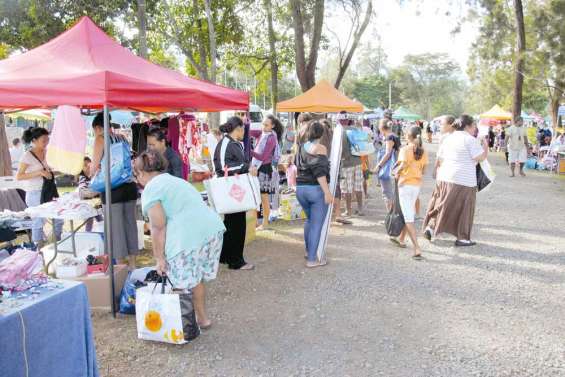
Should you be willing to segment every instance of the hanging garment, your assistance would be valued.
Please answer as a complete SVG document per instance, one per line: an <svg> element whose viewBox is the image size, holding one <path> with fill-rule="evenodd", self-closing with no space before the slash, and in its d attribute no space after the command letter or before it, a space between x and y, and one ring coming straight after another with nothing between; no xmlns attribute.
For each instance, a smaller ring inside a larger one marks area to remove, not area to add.
<svg viewBox="0 0 565 377"><path fill-rule="evenodd" d="M83 169L87 135L86 127L79 108L73 106L63 105L57 108L53 129L50 138L50 142L47 148L47 153L46 157L48 165L57 171L67 174L76 175L80 173Z"/></svg>

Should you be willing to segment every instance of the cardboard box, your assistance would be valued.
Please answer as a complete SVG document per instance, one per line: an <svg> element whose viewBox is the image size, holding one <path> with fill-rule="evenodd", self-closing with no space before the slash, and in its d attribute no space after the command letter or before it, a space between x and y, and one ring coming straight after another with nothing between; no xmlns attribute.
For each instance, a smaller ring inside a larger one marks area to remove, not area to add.
<svg viewBox="0 0 565 377"><path fill-rule="evenodd" d="M91 309L100 310L111 310L110 291L111 285L109 271L105 274L93 274L71 279L68 280L81 281L86 285ZM122 289L128 274L127 265L114 265L114 278L115 282L114 297L117 303Z"/></svg>
<svg viewBox="0 0 565 377"><path fill-rule="evenodd" d="M283 220L289 221L305 219L306 215L296 197L295 192L290 194L283 194L281 195L279 211L280 211L280 218Z"/></svg>

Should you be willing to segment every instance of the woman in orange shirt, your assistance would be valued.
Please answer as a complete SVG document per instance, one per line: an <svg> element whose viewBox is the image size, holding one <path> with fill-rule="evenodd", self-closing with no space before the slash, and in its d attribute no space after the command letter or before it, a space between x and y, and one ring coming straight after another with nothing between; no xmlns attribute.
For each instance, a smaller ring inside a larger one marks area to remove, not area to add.
<svg viewBox="0 0 565 377"><path fill-rule="evenodd" d="M391 241L404 248L406 247L404 241L407 234L412 242L414 249L414 253L413 258L418 260L422 259L420 247L418 243L416 230L414 225L416 208L416 202L418 198L422 184L422 180L428 160L427 154L423 148L421 130L419 126L413 126L409 131L407 135L408 145L400 149L396 178L398 182L398 193L400 205L404 218L405 226L402 232L398 238L391 238Z"/></svg>

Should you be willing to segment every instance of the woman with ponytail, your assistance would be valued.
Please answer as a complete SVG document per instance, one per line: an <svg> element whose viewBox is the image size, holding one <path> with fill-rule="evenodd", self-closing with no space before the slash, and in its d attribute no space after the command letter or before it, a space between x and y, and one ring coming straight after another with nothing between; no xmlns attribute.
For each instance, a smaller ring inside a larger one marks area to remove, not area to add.
<svg viewBox="0 0 565 377"><path fill-rule="evenodd" d="M395 243L402 248L406 248L405 238L408 234L414 249L413 259L421 259L421 250L418 243L415 225L416 204L422 185L422 180L428 160L427 154L423 148L422 133L420 126L412 126L407 134L408 144L400 149L397 172L396 176L398 183L398 194L400 205L404 218L405 226L398 238L391 238L391 241Z"/></svg>
<svg viewBox="0 0 565 377"><path fill-rule="evenodd" d="M37 206L45 202L54 199L42 195L43 187L46 182L50 182L54 187L54 175L46 160L47 146L49 142L49 133L46 129L39 127L33 127L24 131L22 138L25 144L31 145L31 148L25 153L21 159L16 177L17 180L22 181L26 194L26 204L28 207ZM43 230L45 220L41 218L35 218L32 224L32 241L39 244L46 240ZM62 232L63 222L59 220L55 220L55 235L58 240Z"/></svg>
<svg viewBox="0 0 565 377"><path fill-rule="evenodd" d="M257 168L250 168L249 161L245 159L244 148L242 143L245 133L244 125L241 118L235 116L228 119L226 123L219 128L224 135L222 139L217 146L214 153L214 168L218 177L223 177L226 171L228 176L248 173L257 176ZM254 269L254 265L246 262L243 255L246 233L246 211L224 215L224 224L226 229L220 259L220 263L227 264L230 269L239 270L250 270Z"/></svg>

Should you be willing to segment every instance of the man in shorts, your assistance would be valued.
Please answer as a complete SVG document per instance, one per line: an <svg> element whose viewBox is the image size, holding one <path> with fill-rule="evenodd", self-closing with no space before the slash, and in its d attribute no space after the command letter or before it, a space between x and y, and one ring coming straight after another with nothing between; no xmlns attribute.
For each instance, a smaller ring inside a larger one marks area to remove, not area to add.
<svg viewBox="0 0 565 377"><path fill-rule="evenodd" d="M364 180L362 170L362 165L361 158L351 154L351 146L346 134L349 127L353 127L354 121L348 117L348 113L342 112L338 118L344 128L342 138L342 149L340 175L340 187L342 195L345 199L346 203L346 216L352 216L352 197L354 193L357 201L357 211L354 213L359 216L364 216L363 209L363 184Z"/></svg>
<svg viewBox="0 0 565 377"><path fill-rule="evenodd" d="M506 131L506 144L509 155L509 160L511 169L511 173L510 177L515 177L515 172L516 164L519 164L519 172L521 176L525 177L525 174L523 170L527 159L528 143L526 128L523 125L523 120L521 117L517 117L514 125L510 126Z"/></svg>

